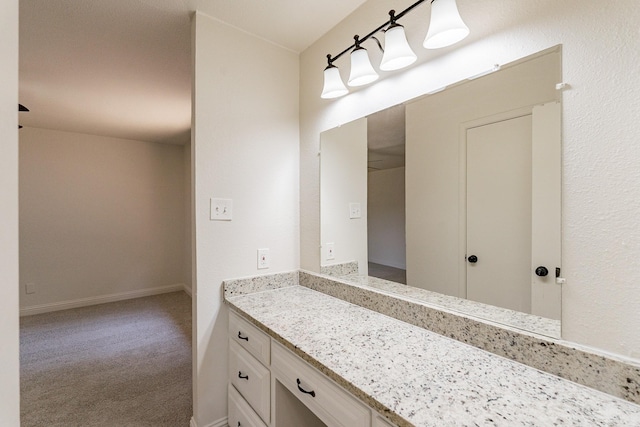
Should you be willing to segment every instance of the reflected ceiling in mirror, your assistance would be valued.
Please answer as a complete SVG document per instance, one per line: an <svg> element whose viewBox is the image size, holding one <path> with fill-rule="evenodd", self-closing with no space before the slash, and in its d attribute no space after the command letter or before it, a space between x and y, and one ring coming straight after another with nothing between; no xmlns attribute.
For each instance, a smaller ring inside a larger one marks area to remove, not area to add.
<svg viewBox="0 0 640 427"><path fill-rule="evenodd" d="M499 71L451 86L446 90L387 109L321 134L321 263L324 271L332 271L352 281L494 322L554 337L560 336L560 285L556 284L554 271L560 267L559 229L560 159L560 94L554 86L561 81L561 50L559 46L501 67ZM356 261L357 273L349 275L350 270L329 266L346 265ZM545 182L556 176L549 190L540 191L540 177ZM554 137L556 146L541 154L541 147ZM544 266L549 273L545 276L535 276L536 266ZM559 225L540 229L541 225L555 222ZM490 187L492 180L507 187Z"/></svg>

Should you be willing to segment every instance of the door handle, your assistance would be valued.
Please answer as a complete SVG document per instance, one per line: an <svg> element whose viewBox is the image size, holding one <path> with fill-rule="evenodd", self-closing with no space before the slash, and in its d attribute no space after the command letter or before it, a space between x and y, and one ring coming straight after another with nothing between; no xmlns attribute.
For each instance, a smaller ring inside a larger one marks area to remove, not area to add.
<svg viewBox="0 0 640 427"><path fill-rule="evenodd" d="M549 273L547 268L543 266L536 267L535 274L540 277L544 277L548 275L548 273Z"/></svg>
<svg viewBox="0 0 640 427"><path fill-rule="evenodd" d="M478 260L477 256L473 255L472 255L467 258L467 259L469 263L473 263L472 264L477 262Z"/></svg>

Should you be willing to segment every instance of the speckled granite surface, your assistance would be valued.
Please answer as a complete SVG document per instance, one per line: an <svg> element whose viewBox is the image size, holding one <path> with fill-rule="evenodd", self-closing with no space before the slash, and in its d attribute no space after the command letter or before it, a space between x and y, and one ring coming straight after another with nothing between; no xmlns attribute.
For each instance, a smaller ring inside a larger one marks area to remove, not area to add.
<svg viewBox="0 0 640 427"><path fill-rule="evenodd" d="M227 304L356 396L400 426L549 426L553 425L576 426L640 426L640 406L520 364L426 330L301 286L289 287L238 296L227 296Z"/></svg>
<svg viewBox="0 0 640 427"><path fill-rule="evenodd" d="M369 276L361 276L356 273L344 275L332 274L338 278L356 284L371 287L399 295L430 305L455 311L497 323L555 338L561 338L561 328L560 321L545 318L529 314L485 304L465 299L450 296Z"/></svg>
<svg viewBox="0 0 640 427"><path fill-rule="evenodd" d="M301 271L299 280L301 285L423 328L490 352L613 395L635 403L640 403L640 364L583 350L568 342L562 340L549 338L466 316L459 313L408 299L404 299L399 295L391 295L380 293L374 288L358 285L348 281Z"/></svg>
<svg viewBox="0 0 640 427"><path fill-rule="evenodd" d="M337 264L321 266L320 269L320 273L326 275L334 276L338 277L345 276L357 275L358 271L358 264L355 260L351 262L341 263Z"/></svg>
<svg viewBox="0 0 640 427"><path fill-rule="evenodd" d="M280 273L228 280L223 282L224 295L225 299L234 296L258 292L263 290L278 289L284 287L299 285L299 271Z"/></svg>

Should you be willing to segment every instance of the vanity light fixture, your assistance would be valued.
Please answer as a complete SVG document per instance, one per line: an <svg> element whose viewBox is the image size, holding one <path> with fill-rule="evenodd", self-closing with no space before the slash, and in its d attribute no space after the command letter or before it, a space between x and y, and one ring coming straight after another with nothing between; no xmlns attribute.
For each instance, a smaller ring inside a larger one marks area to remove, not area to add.
<svg viewBox="0 0 640 427"><path fill-rule="evenodd" d="M333 62L331 55L327 55L328 64L324 71L324 85L321 98L328 99L340 97L348 93L348 90L344 84L340 76L339 69L331 63Z"/></svg>
<svg viewBox="0 0 640 427"><path fill-rule="evenodd" d="M374 69L371 63L366 49L360 46L359 36L355 34L354 38L356 47L351 53L351 71L348 83L349 86L359 86L368 84L378 79L379 76Z"/></svg>
<svg viewBox="0 0 640 427"><path fill-rule="evenodd" d="M324 84L321 97L327 99L341 97L349 92L343 82L338 68L332 63L348 52L351 52L351 70L348 82L349 86L361 86L372 82L378 79L378 75L372 66L366 49L360 45L370 38L376 41L383 54L379 68L384 71L394 71L408 66L416 61L417 57L408 43L403 26L396 22L426 0L419 0L396 15L394 10L389 11L389 20L384 23L363 37L355 36L354 43L335 56L327 55L328 64L324 71ZM460 17L457 6L456 0L430 0L432 7L431 19L427 35L423 44L424 48L433 49L448 46L460 41L469 34L469 30ZM374 35L380 31L384 32L385 45L384 50L379 41Z"/></svg>
<svg viewBox="0 0 640 427"><path fill-rule="evenodd" d="M432 0L431 15L429 29L424 41L423 46L428 49L435 49L449 46L458 42L465 38L470 32L460 16L455 0Z"/></svg>
<svg viewBox="0 0 640 427"><path fill-rule="evenodd" d="M416 61L417 57L409 45L402 25L396 23L395 11L391 10L389 13L390 18L388 27L385 32L385 47L382 60L380 66L380 70L389 71L396 70L404 68L410 65Z"/></svg>

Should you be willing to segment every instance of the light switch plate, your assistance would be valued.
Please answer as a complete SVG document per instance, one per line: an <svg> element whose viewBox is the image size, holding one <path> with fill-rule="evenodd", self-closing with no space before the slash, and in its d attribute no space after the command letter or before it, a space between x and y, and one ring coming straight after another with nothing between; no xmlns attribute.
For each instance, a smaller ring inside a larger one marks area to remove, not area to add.
<svg viewBox="0 0 640 427"><path fill-rule="evenodd" d="M227 221L232 221L233 202L231 199L210 198L210 220Z"/></svg>
<svg viewBox="0 0 640 427"><path fill-rule="evenodd" d="M258 249L257 252L257 268L260 269L268 269L270 265L270 259L269 250L268 248L264 248L262 249Z"/></svg>
<svg viewBox="0 0 640 427"><path fill-rule="evenodd" d="M361 213L361 207L360 203L350 203L349 205L350 219L354 219L361 218L362 214Z"/></svg>
<svg viewBox="0 0 640 427"><path fill-rule="evenodd" d="M335 244L333 243L327 243L326 259L329 260L334 260L335 258Z"/></svg>

